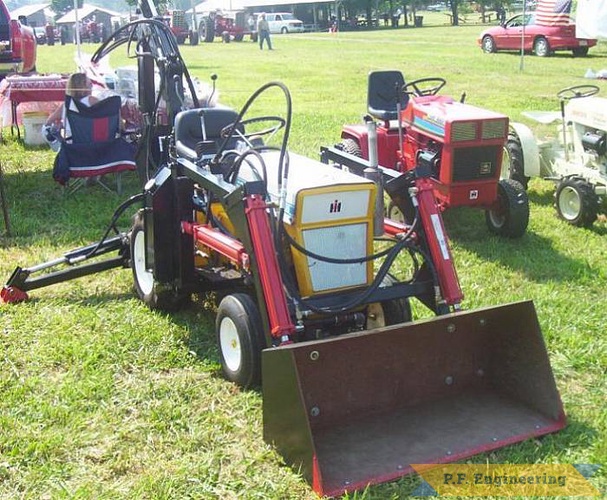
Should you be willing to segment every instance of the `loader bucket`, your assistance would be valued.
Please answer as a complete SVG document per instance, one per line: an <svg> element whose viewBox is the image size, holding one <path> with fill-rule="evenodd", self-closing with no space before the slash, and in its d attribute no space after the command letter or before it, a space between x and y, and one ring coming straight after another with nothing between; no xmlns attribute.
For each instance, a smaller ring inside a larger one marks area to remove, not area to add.
<svg viewBox="0 0 607 500"><path fill-rule="evenodd" d="M289 464L299 470L319 495L335 496L374 484L389 481L413 472L410 464L430 464L450 462L562 429L565 425L565 417L532 301L469 311L408 324L398 325L316 341L298 343L262 351L264 438L275 446Z"/></svg>

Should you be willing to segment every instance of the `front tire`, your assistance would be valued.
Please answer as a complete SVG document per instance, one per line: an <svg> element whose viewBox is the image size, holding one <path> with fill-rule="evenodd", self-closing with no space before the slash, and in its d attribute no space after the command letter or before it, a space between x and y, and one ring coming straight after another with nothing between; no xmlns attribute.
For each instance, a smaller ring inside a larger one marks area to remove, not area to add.
<svg viewBox="0 0 607 500"><path fill-rule="evenodd" d="M540 37L534 41L534 53L539 57L545 57L549 56L551 51L549 43L547 39L543 37Z"/></svg>
<svg viewBox="0 0 607 500"><path fill-rule="evenodd" d="M487 226L491 233L504 237L513 238L521 237L525 232L527 228L529 219L529 201L526 193L522 186L518 182L511 179L500 180L498 184L498 194L496 202L492 208L486 210L485 215Z"/></svg>
<svg viewBox="0 0 607 500"><path fill-rule="evenodd" d="M490 36L486 35L482 40L482 48L485 53L495 53L497 50L496 45L494 39Z"/></svg>
<svg viewBox="0 0 607 500"><path fill-rule="evenodd" d="M509 160L509 178L520 183L526 191L528 187L528 183L531 178L524 175L524 157L522 145L517 135L513 133L509 133L506 147L507 151L507 156Z"/></svg>
<svg viewBox="0 0 607 500"><path fill-rule="evenodd" d="M585 57L588 55L589 47L578 47L573 49L572 50L573 56L576 57Z"/></svg>
<svg viewBox="0 0 607 500"><path fill-rule="evenodd" d="M218 308L216 320L216 331L222 369L226 379L244 388L258 387L261 383L261 352L265 344L260 316L256 304L250 296L244 293L237 293L227 296L222 299Z"/></svg>
<svg viewBox="0 0 607 500"><path fill-rule="evenodd" d="M143 301L150 309L154 309L170 312L178 309L188 302L189 297L172 289L171 285L164 285L156 281L152 271L146 267L145 260L145 253L146 249L144 220L142 212L138 212L135 216L133 224L130 233L130 247L131 267L133 275L135 292L139 299Z"/></svg>
<svg viewBox="0 0 607 500"><path fill-rule="evenodd" d="M561 219L575 226L582 227L588 227L592 225L597 218L598 212L598 198L591 184L582 179L570 177L562 180L559 184L555 193L557 213Z"/></svg>

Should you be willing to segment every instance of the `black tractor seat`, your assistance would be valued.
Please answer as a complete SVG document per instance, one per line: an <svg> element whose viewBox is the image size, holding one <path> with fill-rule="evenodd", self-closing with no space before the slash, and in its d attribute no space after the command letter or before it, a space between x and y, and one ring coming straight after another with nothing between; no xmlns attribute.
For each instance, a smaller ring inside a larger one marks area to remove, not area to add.
<svg viewBox="0 0 607 500"><path fill-rule="evenodd" d="M215 107L211 108L199 108L182 111L176 115L174 132L176 151L178 156L192 161L196 161L202 158L215 155L224 140L220 135L221 130L235 122L238 116L238 112L226 107ZM226 149L234 149L239 136L235 135L226 146ZM238 127L239 132L244 132L243 127ZM202 128L204 122L205 135Z"/></svg>
<svg viewBox="0 0 607 500"><path fill-rule="evenodd" d="M398 113L399 103L401 111L407 106L408 100L408 95L403 93L402 90L405 83L403 75L399 70L383 70L370 72L368 76L368 93L367 100L368 112L373 118L384 121L388 129L391 121L398 120Z"/></svg>

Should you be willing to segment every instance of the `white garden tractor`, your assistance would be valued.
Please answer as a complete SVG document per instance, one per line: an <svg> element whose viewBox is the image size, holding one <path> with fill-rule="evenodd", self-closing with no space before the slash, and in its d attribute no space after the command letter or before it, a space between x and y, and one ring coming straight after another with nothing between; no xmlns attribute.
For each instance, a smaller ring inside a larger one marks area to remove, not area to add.
<svg viewBox="0 0 607 500"><path fill-rule="evenodd" d="M510 159L510 178L518 181L526 187L530 177L539 177L556 182L555 201L556 210L560 218L575 226L588 227L594 223L599 213L607 212L605 204L607 192L607 99L593 96L599 92L598 86L585 84L564 88L556 94L560 101L560 112L524 112L523 115L545 125L558 120L557 137L538 142L528 127L520 123L512 123L507 146Z"/></svg>

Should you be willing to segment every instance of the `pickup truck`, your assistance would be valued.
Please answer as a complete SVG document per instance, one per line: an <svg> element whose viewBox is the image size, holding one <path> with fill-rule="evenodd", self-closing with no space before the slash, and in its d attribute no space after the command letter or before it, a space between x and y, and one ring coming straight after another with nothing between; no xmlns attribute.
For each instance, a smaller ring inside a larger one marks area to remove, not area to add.
<svg viewBox="0 0 607 500"><path fill-rule="evenodd" d="M27 73L35 70L37 44L33 29L18 20L12 20L9 11L2 0L0 0L0 80L9 74L20 73Z"/></svg>

